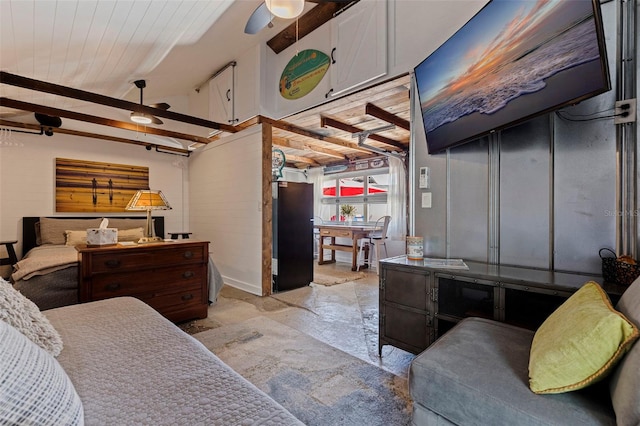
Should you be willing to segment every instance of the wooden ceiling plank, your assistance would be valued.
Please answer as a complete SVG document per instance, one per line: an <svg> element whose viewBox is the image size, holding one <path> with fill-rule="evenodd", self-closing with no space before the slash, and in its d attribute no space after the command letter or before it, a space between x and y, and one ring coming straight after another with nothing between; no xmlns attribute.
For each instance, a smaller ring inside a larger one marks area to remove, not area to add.
<svg viewBox="0 0 640 426"><path fill-rule="evenodd" d="M326 116L321 116L321 127L332 127L348 132L353 133L351 134L362 132L366 130L337 120ZM376 134L368 134L368 139L374 140L403 150L406 148L406 145L401 142L393 140L389 138Z"/></svg>
<svg viewBox="0 0 640 426"><path fill-rule="evenodd" d="M356 143L349 142L344 140L328 136L324 136L313 132L293 124L285 122L281 120L275 120L262 116L260 116L261 122L267 123L279 129L325 142L345 147L357 151L365 153L370 153L370 151L364 148L359 147Z"/></svg>
<svg viewBox="0 0 640 426"><path fill-rule="evenodd" d="M148 147L157 147L163 150L169 151L181 154L190 154L189 150L172 147L136 140L117 137L67 129L61 128L52 129L53 133L57 133L78 136L124 143ZM14 122L0 119L0 126L23 128L33 130L40 130L42 126L34 124Z"/></svg>
<svg viewBox="0 0 640 426"><path fill-rule="evenodd" d="M52 116L62 117L70 119L123 129L133 131L157 135L207 144L212 141L205 137L164 130L151 127L142 126L134 123L119 121L55 108L43 106L1 97L0 98L0 106L4 106L21 110L40 113Z"/></svg>
<svg viewBox="0 0 640 426"><path fill-rule="evenodd" d="M135 110L176 121L231 133L237 132L236 127L207 120L197 117L151 107L132 102L55 84L20 76L3 71L0 71L0 83L75 99L111 107L131 111Z"/></svg>
<svg viewBox="0 0 640 426"><path fill-rule="evenodd" d="M394 114L390 113L383 109L371 103L366 103L365 110L366 114L370 115L384 121L391 123L408 131L410 131L410 122L407 120L405 120Z"/></svg>

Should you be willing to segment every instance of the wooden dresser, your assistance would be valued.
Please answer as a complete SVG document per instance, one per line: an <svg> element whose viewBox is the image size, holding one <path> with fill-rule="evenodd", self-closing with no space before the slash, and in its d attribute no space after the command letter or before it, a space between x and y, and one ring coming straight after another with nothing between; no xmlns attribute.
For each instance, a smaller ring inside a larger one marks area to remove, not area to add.
<svg viewBox="0 0 640 426"><path fill-rule="evenodd" d="M207 277L208 243L194 240L182 240L174 242L166 242L129 246L120 245L100 247L77 246L79 262L79 299L80 303L121 296L133 296L147 303L167 318L175 322L207 317L208 303L208 281Z"/></svg>

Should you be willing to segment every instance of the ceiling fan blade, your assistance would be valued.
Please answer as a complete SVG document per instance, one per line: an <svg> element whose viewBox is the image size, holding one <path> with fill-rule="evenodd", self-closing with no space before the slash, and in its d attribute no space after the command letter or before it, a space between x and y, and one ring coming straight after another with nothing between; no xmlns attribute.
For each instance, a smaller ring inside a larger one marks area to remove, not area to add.
<svg viewBox="0 0 640 426"><path fill-rule="evenodd" d="M163 102L161 103L150 104L149 106L153 108L156 108L164 110L168 110L170 107L170 105L166 103Z"/></svg>
<svg viewBox="0 0 640 426"><path fill-rule="evenodd" d="M150 117L152 121L153 125L154 124L160 125L163 124L163 121L156 117L152 115Z"/></svg>
<svg viewBox="0 0 640 426"><path fill-rule="evenodd" d="M268 25L269 25L273 18L273 16L269 10L267 9L266 5L263 1L255 10L251 15L248 20L244 30L245 34L256 34Z"/></svg>

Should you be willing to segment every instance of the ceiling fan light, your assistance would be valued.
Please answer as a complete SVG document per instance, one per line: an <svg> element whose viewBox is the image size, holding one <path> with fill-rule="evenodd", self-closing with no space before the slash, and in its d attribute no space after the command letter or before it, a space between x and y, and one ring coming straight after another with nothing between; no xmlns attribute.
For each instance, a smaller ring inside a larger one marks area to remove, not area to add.
<svg viewBox="0 0 640 426"><path fill-rule="evenodd" d="M132 112L130 116L131 121L135 122L139 124L150 124L152 123L152 119L147 115L143 113L137 112Z"/></svg>
<svg viewBox="0 0 640 426"><path fill-rule="evenodd" d="M265 2L268 9L274 16L286 19L292 19L298 17L302 12L304 8L304 0L266 0Z"/></svg>

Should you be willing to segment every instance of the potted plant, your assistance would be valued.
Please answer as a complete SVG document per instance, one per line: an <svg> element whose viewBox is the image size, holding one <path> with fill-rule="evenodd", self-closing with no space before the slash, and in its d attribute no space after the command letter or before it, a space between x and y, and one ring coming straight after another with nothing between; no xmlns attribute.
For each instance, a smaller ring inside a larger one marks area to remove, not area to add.
<svg viewBox="0 0 640 426"><path fill-rule="evenodd" d="M352 219L355 214L357 210L355 206L347 204L343 205L341 205L340 210L341 216L344 216L345 220L349 225L351 223Z"/></svg>

